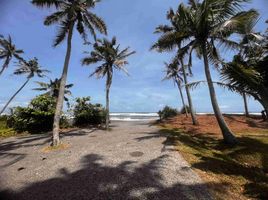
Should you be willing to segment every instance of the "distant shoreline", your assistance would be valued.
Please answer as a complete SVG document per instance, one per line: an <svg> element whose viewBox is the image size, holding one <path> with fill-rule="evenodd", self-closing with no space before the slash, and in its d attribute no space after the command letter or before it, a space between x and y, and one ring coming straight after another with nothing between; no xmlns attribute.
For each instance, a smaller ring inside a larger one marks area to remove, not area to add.
<svg viewBox="0 0 268 200"><path fill-rule="evenodd" d="M110 120L113 121L154 121L159 119L159 115L155 112L114 112L110 113ZM235 112L233 113L223 113L223 115L227 115L228 116L232 115L233 116L240 116L245 115L244 113L240 112ZM198 113L195 114L199 115L214 115L214 113L209 113L202 112ZM261 116L261 113L253 112L249 114L252 116Z"/></svg>

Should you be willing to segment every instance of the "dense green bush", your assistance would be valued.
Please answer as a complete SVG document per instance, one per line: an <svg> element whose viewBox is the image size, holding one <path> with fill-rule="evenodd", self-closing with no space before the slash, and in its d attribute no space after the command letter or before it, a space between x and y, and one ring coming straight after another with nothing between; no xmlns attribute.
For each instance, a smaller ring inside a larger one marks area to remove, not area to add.
<svg viewBox="0 0 268 200"><path fill-rule="evenodd" d="M165 119L176 116L178 113L179 112L175 109L168 106L165 106L163 109L158 112L160 119L160 120Z"/></svg>
<svg viewBox="0 0 268 200"><path fill-rule="evenodd" d="M186 105L182 107L180 111L180 114L185 114L186 113L186 109L189 114L190 112L190 107L187 105Z"/></svg>
<svg viewBox="0 0 268 200"><path fill-rule="evenodd" d="M52 130L53 124L53 119L55 111L56 102L55 98L52 97L47 95L40 95L33 99L30 103L28 107L16 107L13 112L13 114L9 117L7 122L8 126L12 128L18 132L22 132L27 131L31 133L37 133L44 132Z"/></svg>
<svg viewBox="0 0 268 200"><path fill-rule="evenodd" d="M105 122L105 118L106 112L102 105L100 104L91 104L90 101L90 97L85 97L81 98L77 98L76 101L73 112L74 116L74 125L76 126L95 125Z"/></svg>

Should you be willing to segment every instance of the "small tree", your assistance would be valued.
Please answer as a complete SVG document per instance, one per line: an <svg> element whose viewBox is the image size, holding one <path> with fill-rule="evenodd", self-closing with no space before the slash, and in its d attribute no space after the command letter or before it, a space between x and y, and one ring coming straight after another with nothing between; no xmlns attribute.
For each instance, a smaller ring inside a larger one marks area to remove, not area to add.
<svg viewBox="0 0 268 200"><path fill-rule="evenodd" d="M81 98L77 98L76 100L76 104L74 106L73 112L74 116L74 125L77 126L96 125L101 124L106 121L105 120L106 112L104 108L103 108L101 104L94 104L90 103L90 97L85 97Z"/></svg>
<svg viewBox="0 0 268 200"><path fill-rule="evenodd" d="M135 53L135 51L129 52L129 47L121 51L119 48L120 44L116 44L116 39L114 36L111 41L110 41L106 39L98 40L98 42L94 44L94 49L90 54L90 55L82 60L82 64L84 65L88 65L97 63L101 63L101 65L96 68L96 69L90 76L96 75L98 79L99 78L106 76L106 109L107 113L106 114L106 129L110 128L109 127L109 96L110 88L112 83L113 73L114 69L121 70L128 74L127 70L123 67L128 64L126 58Z"/></svg>
<svg viewBox="0 0 268 200"><path fill-rule="evenodd" d="M175 85L176 84L177 86L180 94L183 107L186 107L186 104L185 104L183 95L182 90L182 84L183 80L182 75L182 70L179 70L178 64L176 60L173 60L173 62L169 64L164 62L166 70L166 74L163 80L167 80L172 79ZM183 114L186 114L186 118L188 115L188 111L187 108Z"/></svg>
<svg viewBox="0 0 268 200"><path fill-rule="evenodd" d="M25 61L19 61L18 69L13 73L16 75L27 75L27 78L23 85L19 88L17 92L13 95L2 109L0 112L0 116L2 114L11 102L16 96L27 84L34 76L43 77L44 77L45 73L49 72L50 71L46 70L43 69L39 66L37 58L35 58L27 62Z"/></svg>
<svg viewBox="0 0 268 200"><path fill-rule="evenodd" d="M41 87L35 88L32 90L42 91L46 91L48 92L43 93L49 95L55 98L56 99L58 99L59 93L60 84L61 80L57 78L54 81L52 80L51 79L49 83L41 82L35 82ZM73 84L66 84L64 94L65 94L64 99L67 103L68 107L70 106L68 97L67 98L67 94L69 96L72 95L70 88L73 87Z"/></svg>
<svg viewBox="0 0 268 200"><path fill-rule="evenodd" d="M13 57L17 59L18 61L22 61L23 60L21 56L19 55L23 53L23 50L17 49L15 45L13 43L10 34L6 40L1 34L0 36L0 60L4 60L2 67L0 70L0 76L8 66L11 61Z"/></svg>
<svg viewBox="0 0 268 200"><path fill-rule="evenodd" d="M167 119L175 116L178 115L178 111L175 109L168 106L165 106L163 109L158 112L158 114L160 118L160 120Z"/></svg>
<svg viewBox="0 0 268 200"><path fill-rule="evenodd" d="M53 146L57 146L60 142L59 133L60 118L63 106L65 85L66 85L69 63L71 55L72 43L73 31L75 27L84 40L84 42L87 42L87 29L96 41L96 35L95 31L96 29L101 33L107 34L107 29L105 24L103 20L93 13L91 11L100 0L88 0L84 1L78 0L32 0L33 4L39 7L48 7L46 8L54 7L56 10L56 12L45 18L44 24L48 26L54 24L59 24L60 27L58 32L53 46L55 47L62 43L67 35L67 49L62 73L60 86L59 91L59 96L57 102L53 128Z"/></svg>

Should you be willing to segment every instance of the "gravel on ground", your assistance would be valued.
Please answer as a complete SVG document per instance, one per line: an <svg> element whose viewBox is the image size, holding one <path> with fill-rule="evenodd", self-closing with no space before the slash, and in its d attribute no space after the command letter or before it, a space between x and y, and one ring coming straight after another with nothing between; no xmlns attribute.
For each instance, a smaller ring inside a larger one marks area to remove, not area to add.
<svg viewBox="0 0 268 200"><path fill-rule="evenodd" d="M35 135L18 138L11 138L0 141L0 199L9 200L129 200L147 200L145 199L158 200L212 199L208 193L205 184L176 150L167 141L166 135L162 134L157 127L143 122L113 122L111 126L112 131L108 131L93 129L83 129L75 130L62 134L61 141L66 145L66 149L47 152L43 150L49 143L51 136L47 134L41 135Z"/></svg>

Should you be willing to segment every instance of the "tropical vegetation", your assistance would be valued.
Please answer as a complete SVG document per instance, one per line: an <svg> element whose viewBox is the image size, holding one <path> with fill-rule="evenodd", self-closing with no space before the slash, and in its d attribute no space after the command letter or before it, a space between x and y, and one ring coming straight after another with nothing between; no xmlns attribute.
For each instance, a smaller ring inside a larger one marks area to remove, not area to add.
<svg viewBox="0 0 268 200"><path fill-rule="evenodd" d="M23 84L15 93L9 100L1 110L0 112L0 116L2 114L11 102L16 96L28 83L34 76L40 77L40 78L44 77L47 72L49 72L48 70L42 69L43 68L39 65L37 57L33 59L28 61L20 60L18 66L18 68L14 71L14 75L26 75L26 80Z"/></svg>
<svg viewBox="0 0 268 200"><path fill-rule="evenodd" d="M186 106L184 99L182 88L182 81L183 83L182 73L183 73L181 69L179 69L178 65L177 60L174 60L173 62L169 64L165 62L165 71L166 73L164 78L163 79L163 80L167 80L172 79L174 83L174 85L177 85L181 99L181 100L183 107L187 107ZM186 117L188 117L188 109L185 110ZM161 114L160 117L161 119Z"/></svg>
<svg viewBox="0 0 268 200"><path fill-rule="evenodd" d="M109 129L109 100L110 88L112 83L113 75L114 70L120 70L124 72L128 75L128 73L125 67L124 66L128 64L128 61L125 59L136 52L134 51L129 51L129 47L122 50L119 49L120 45L116 43L118 42L114 36L111 41L107 39L98 40L93 46L94 50L86 57L82 60L82 64L84 65L88 65L97 63L101 63L100 64L94 71L90 76L96 75L97 78L100 78L106 76L106 129Z"/></svg>
<svg viewBox="0 0 268 200"><path fill-rule="evenodd" d="M43 94L49 95L56 99L56 101L59 96L59 92L60 84L61 80L57 78L54 80L52 80L50 79L49 83L37 81L36 83L40 86L38 87L33 89L33 90L40 91L47 91ZM67 84L65 85L64 98L64 102L65 100L69 108L69 105L70 107L69 100L68 96L69 96L73 95L72 94L70 90L73 86L73 84Z"/></svg>
<svg viewBox="0 0 268 200"><path fill-rule="evenodd" d="M203 58L204 64L204 68L210 95L212 106L225 142L232 145L236 144L237 141L225 121L218 104L211 74L210 63L217 68L219 68L222 61L217 47L223 47L233 49L237 47L237 42L233 41L231 36L236 33L239 33L248 22L249 19L257 15L257 11L253 10L246 11L242 11L242 3L248 2L245 0L206 0L202 1L194 0L190 0L188 6L181 3L176 11L170 10L167 16L171 17L172 22L177 29L172 29L168 26L160 26L161 29L165 31L165 34L161 36L153 48L158 48L158 51L171 50L178 46L178 51L179 57L185 57L187 54L189 58L189 64L191 67L192 54L194 50L199 58Z"/></svg>
<svg viewBox="0 0 268 200"><path fill-rule="evenodd" d="M0 76L1 76L5 69L8 68L9 65L12 59L14 58L18 61L22 61L23 59L20 55L24 53L23 50L19 49L18 50L12 40L11 36L9 35L7 39L4 38L4 36L0 35L0 60L3 60L3 64L0 70Z"/></svg>
<svg viewBox="0 0 268 200"><path fill-rule="evenodd" d="M100 104L92 104L90 101L90 97L85 97L81 98L77 98L74 107L73 111L74 121L74 125L78 127L92 125L99 125L105 122L106 116L106 109Z"/></svg>
<svg viewBox="0 0 268 200"><path fill-rule="evenodd" d="M60 144L59 131L60 117L62 113L63 104L64 98L64 94L68 71L71 54L73 33L75 27L80 35L81 35L85 43L88 43L87 38L87 34L88 30L93 37L96 41L96 31L97 29L100 33L107 34L107 29L105 24L103 20L91 11L99 1L91 0L82 1L80 0L72 0L74 1L66 0L32 0L32 4L38 7L55 8L56 12L46 17L44 21L44 25L48 26L54 24L59 24L60 28L53 44L54 47L58 46L67 36L67 47L61 79L58 98L54 117L53 130L53 145L56 146Z"/></svg>
<svg viewBox="0 0 268 200"><path fill-rule="evenodd" d="M177 115L178 115L179 111L178 113L177 109L171 108L173 107L165 106L162 110L158 111L158 114L160 118L160 121L166 119L173 117Z"/></svg>

